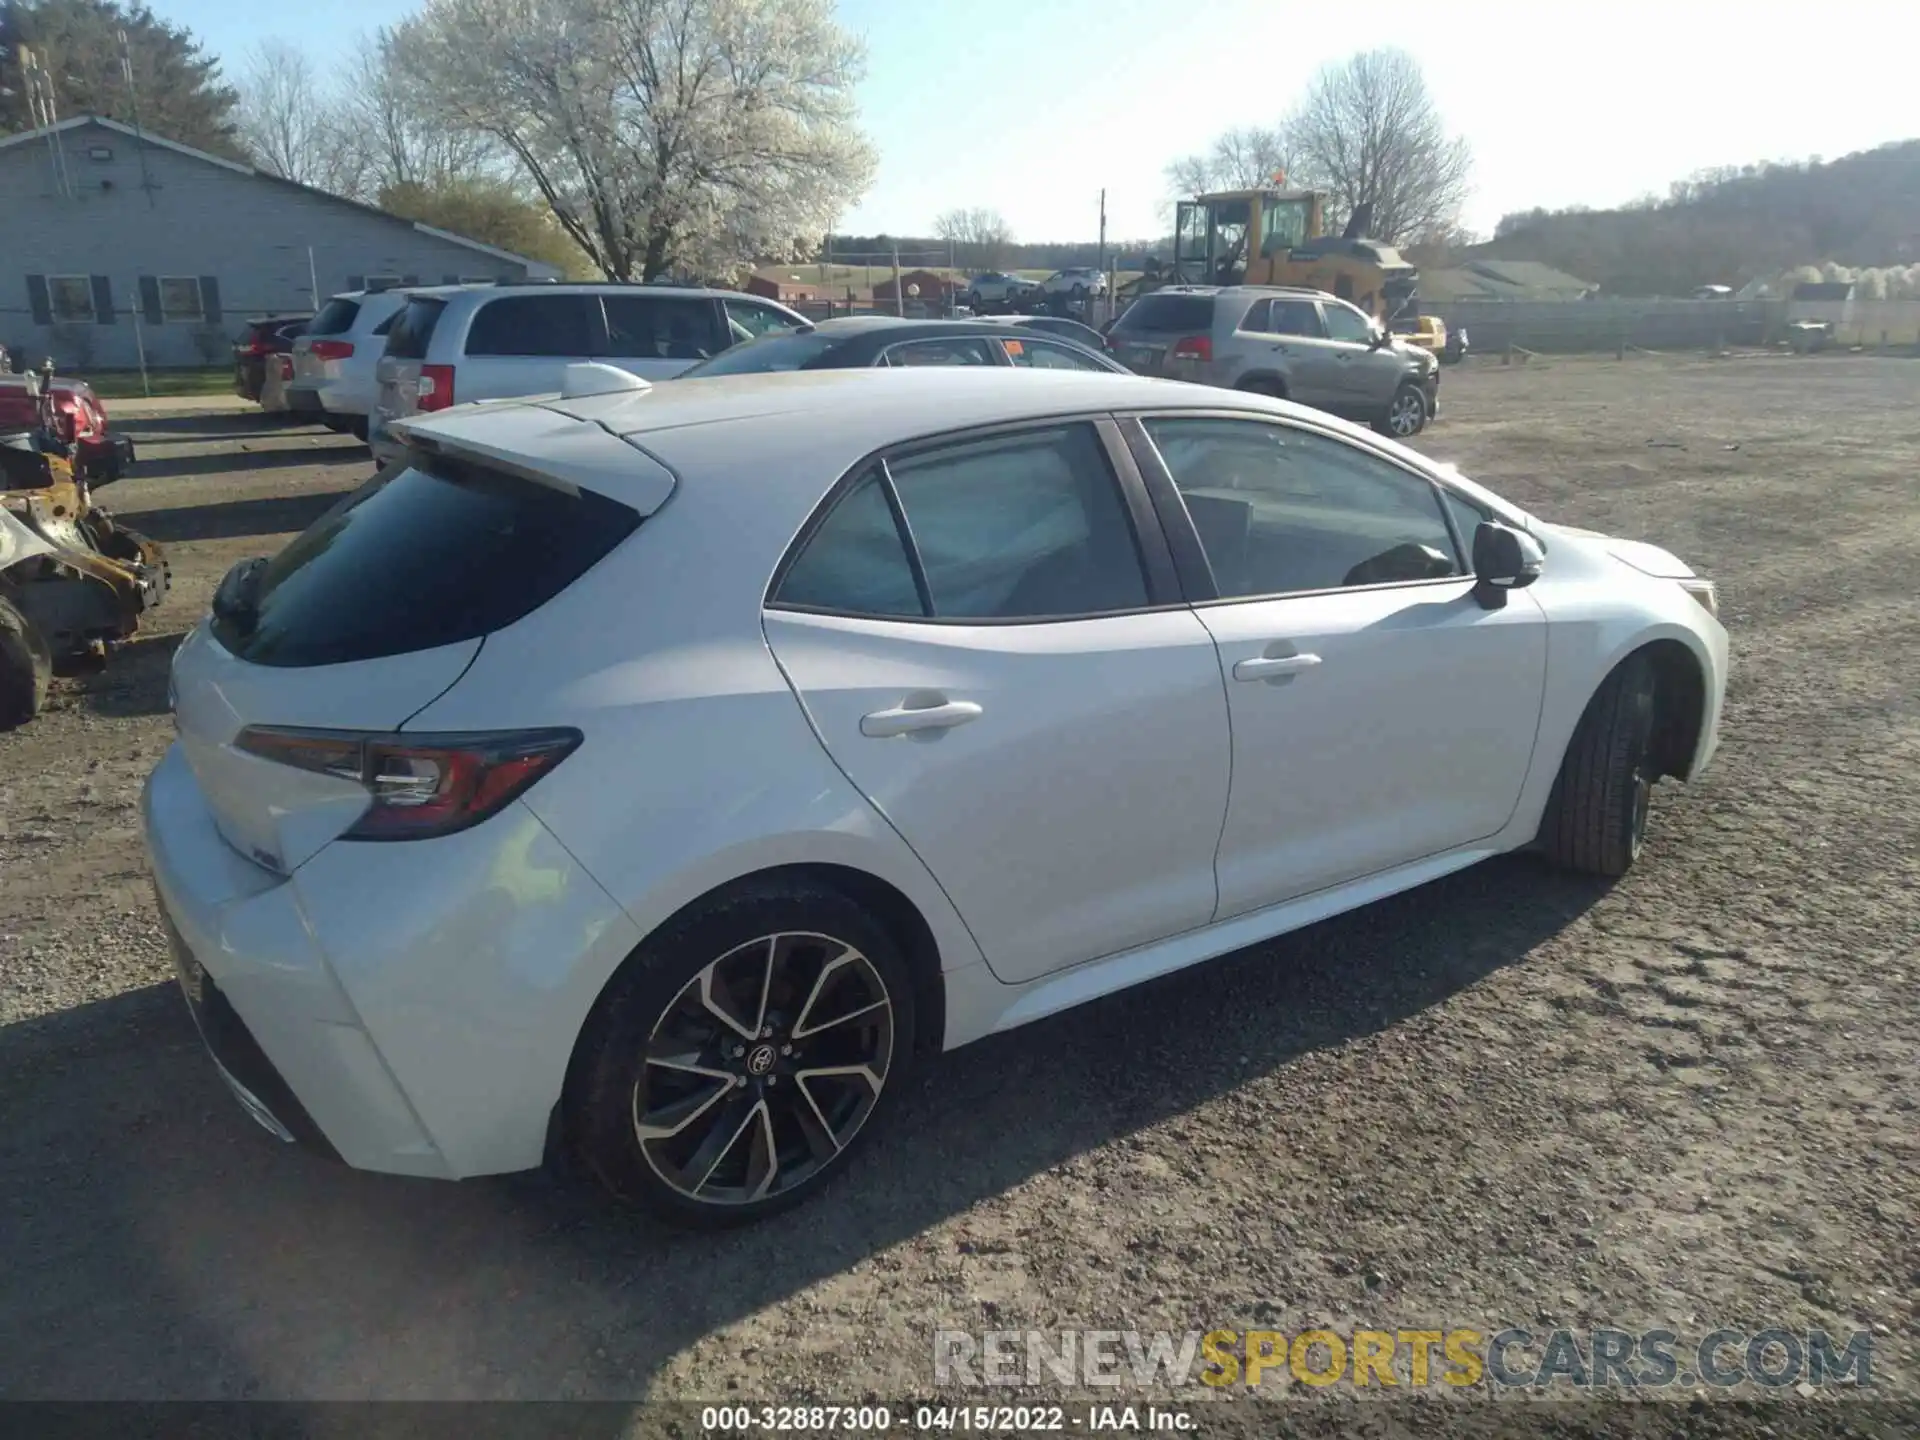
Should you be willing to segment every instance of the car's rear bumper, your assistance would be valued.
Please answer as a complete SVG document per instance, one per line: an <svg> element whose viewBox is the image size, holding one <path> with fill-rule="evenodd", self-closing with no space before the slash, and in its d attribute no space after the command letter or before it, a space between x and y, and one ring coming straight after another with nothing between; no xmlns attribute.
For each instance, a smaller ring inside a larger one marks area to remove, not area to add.
<svg viewBox="0 0 1920 1440"><path fill-rule="evenodd" d="M272 1132L335 1154L356 1169L451 1179L540 1165L573 1045L602 978L639 942L631 922L525 806L516 802L484 824L441 839L382 845L335 842L286 876L247 860L224 840L183 750L176 744L150 777L142 806L146 840L161 908L176 939L184 985L204 981L192 1004L204 1038L243 1107Z"/></svg>

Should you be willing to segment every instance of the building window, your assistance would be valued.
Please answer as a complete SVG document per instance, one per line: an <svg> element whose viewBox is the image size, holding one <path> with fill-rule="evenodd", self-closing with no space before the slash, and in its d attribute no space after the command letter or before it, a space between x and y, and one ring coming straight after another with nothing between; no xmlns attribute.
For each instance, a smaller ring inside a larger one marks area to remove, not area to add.
<svg viewBox="0 0 1920 1440"><path fill-rule="evenodd" d="M205 317L198 277L163 277L158 280L162 319L167 322L199 322Z"/></svg>
<svg viewBox="0 0 1920 1440"><path fill-rule="evenodd" d="M71 323L92 322L96 319L92 279L86 275L68 276L53 275L47 278L50 312L54 323Z"/></svg>

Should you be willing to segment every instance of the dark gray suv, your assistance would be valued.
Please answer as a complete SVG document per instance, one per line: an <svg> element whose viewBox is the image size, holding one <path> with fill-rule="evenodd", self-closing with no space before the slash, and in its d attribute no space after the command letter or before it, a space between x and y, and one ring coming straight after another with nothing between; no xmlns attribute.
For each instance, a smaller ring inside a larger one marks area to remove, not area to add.
<svg viewBox="0 0 1920 1440"><path fill-rule="evenodd" d="M1435 357L1390 335L1356 306L1325 292L1264 286L1171 286L1137 299L1112 326L1107 337L1113 356L1137 373L1276 395L1369 424L1398 440L1416 436L1437 412L1439 368Z"/></svg>

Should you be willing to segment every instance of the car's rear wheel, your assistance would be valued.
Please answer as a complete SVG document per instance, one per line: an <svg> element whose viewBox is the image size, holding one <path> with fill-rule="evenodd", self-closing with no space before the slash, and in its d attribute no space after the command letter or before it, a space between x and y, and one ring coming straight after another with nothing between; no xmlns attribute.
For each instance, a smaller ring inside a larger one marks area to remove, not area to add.
<svg viewBox="0 0 1920 1440"><path fill-rule="evenodd" d="M1409 380L1401 384L1385 411L1375 423L1378 430L1396 439L1409 439L1419 434L1425 428L1428 418L1428 407L1425 393L1417 383Z"/></svg>
<svg viewBox="0 0 1920 1440"><path fill-rule="evenodd" d="M1281 399L1287 398L1287 392L1284 383L1272 377L1257 377L1243 380L1234 387L1245 392L1259 394Z"/></svg>
<svg viewBox="0 0 1920 1440"><path fill-rule="evenodd" d="M582 1039L569 1082L567 1130L577 1153L614 1194L680 1224L710 1228L743 1223L800 1202L841 1169L899 1086L915 1042L913 990L905 961L889 933L860 907L834 890L809 883L746 888L699 907L651 937L612 984Z"/></svg>
<svg viewBox="0 0 1920 1440"><path fill-rule="evenodd" d="M1659 771L1653 745L1656 699L1655 667L1643 656L1634 656L1615 669L1595 692L1571 739L1548 806L1539 839L1540 849L1558 865L1612 878L1625 874L1641 852L1648 827L1652 789Z"/></svg>
<svg viewBox="0 0 1920 1440"><path fill-rule="evenodd" d="M51 653L44 637L33 623L8 600L0 597L0 730L15 728L32 720L44 704L53 670Z"/></svg>

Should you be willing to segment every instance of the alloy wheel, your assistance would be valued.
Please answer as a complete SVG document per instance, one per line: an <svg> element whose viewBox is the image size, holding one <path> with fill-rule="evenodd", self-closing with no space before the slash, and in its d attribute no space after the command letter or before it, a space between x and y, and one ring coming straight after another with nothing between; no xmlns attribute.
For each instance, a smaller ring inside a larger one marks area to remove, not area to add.
<svg viewBox="0 0 1920 1440"><path fill-rule="evenodd" d="M1411 390L1405 390L1395 396L1389 411L1388 428L1397 437L1409 437L1419 433L1424 416L1424 402L1418 394Z"/></svg>
<svg viewBox="0 0 1920 1440"><path fill-rule="evenodd" d="M782 933L757 938L718 957L687 981L652 1029L632 1096L633 1129L646 1163L673 1191L702 1205L741 1205L759 1202L803 1184L835 1159L866 1123L886 1084L893 1056L893 1002L879 971L862 951L832 936L814 933Z"/></svg>

